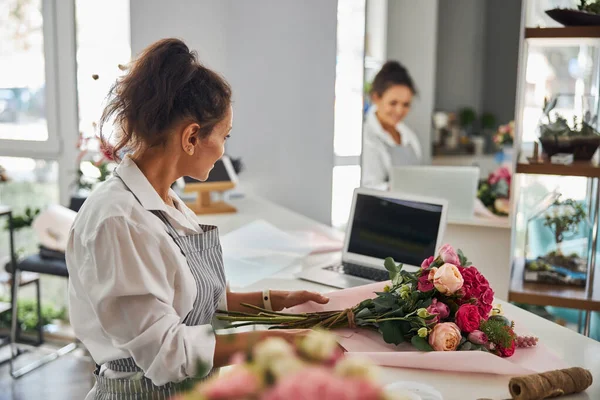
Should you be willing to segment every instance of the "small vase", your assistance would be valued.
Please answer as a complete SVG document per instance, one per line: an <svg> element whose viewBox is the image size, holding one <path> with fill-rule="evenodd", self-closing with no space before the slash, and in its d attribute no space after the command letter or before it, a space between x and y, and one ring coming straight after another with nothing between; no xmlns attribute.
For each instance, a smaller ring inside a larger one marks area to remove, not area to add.
<svg viewBox="0 0 600 400"><path fill-rule="evenodd" d="M472 138L472 140L474 147L474 152L476 156L481 156L484 152L485 142L485 138L477 136Z"/></svg>
<svg viewBox="0 0 600 400"><path fill-rule="evenodd" d="M502 164L512 164L513 161L514 149L512 145L508 146L503 146L502 149Z"/></svg>

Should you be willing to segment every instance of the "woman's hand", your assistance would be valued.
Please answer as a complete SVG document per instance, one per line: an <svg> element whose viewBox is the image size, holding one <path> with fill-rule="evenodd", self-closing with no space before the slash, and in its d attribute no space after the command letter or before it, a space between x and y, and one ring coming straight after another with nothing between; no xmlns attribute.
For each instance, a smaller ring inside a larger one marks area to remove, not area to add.
<svg viewBox="0 0 600 400"><path fill-rule="evenodd" d="M278 311L298 305L302 304L309 301L313 301L319 304L325 304L329 302L329 298L318 293L304 290L302 291L282 291L270 290L271 301L271 305L274 311Z"/></svg>

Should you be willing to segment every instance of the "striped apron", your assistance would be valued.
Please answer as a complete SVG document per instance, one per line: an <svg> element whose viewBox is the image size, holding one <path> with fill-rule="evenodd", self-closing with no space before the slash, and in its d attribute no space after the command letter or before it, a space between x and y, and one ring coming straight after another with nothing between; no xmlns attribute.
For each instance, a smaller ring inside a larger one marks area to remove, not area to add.
<svg viewBox="0 0 600 400"><path fill-rule="evenodd" d="M182 322L186 325L191 326L211 324L220 300L226 289L226 284L221 247L217 227L208 225L200 225L204 233L187 236L180 236L162 211L151 211L163 222L169 235L177 245L186 259L197 286L197 295L192 309ZM95 400L148 399L167 399L179 393L180 383L171 383L161 386L154 385L151 380L145 377L141 368L137 366L132 357L107 362L105 365L108 370L123 372L140 372L140 378L111 379L100 375L98 367L95 372L96 384ZM211 371L207 377L212 375L215 371Z"/></svg>

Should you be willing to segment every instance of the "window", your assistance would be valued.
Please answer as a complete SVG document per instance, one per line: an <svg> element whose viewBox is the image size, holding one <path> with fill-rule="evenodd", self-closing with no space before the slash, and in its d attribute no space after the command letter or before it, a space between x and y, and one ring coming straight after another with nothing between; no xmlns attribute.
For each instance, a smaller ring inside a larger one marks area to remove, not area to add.
<svg viewBox="0 0 600 400"><path fill-rule="evenodd" d="M84 137L92 137L96 132L95 126L101 115L107 94L117 78L124 73L124 68L129 62L131 57L130 38L130 21L129 2L120 0L105 0L100 3L87 0L76 0L77 58L77 84L79 119L79 130Z"/></svg>
<svg viewBox="0 0 600 400"><path fill-rule="evenodd" d="M338 4L337 37L337 53L335 95L334 143L335 163L333 174L332 197L332 225L342 229L347 222L351 206L353 190L360 185L361 170L360 165L360 157L362 150L363 100L364 54L365 20L365 0L340 0Z"/></svg>
<svg viewBox="0 0 600 400"><path fill-rule="evenodd" d="M52 71L53 58L48 50L55 44L48 40L51 24L46 24L46 17L51 11L52 5L51 1L35 0L0 0L0 148L5 151L29 148L47 153L58 153L56 129L52 129L53 119L48 117L53 108L47 106L53 102L48 101L54 94L52 85L46 85L48 73Z"/></svg>

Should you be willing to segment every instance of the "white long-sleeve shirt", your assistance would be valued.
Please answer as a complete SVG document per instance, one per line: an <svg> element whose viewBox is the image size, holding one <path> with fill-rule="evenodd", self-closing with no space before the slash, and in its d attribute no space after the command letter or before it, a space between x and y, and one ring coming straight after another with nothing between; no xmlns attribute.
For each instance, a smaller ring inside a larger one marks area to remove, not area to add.
<svg viewBox="0 0 600 400"><path fill-rule="evenodd" d="M130 193L120 179L113 177L96 189L86 201L78 214L71 231L66 253L67 266L69 271L69 302L71 323L77 336L87 348L98 365L116 359L132 357L147 377L157 385L184 379L195 374L198 359L212 367L215 345L215 337L210 325L186 326L182 322L193 306L197 293L196 284L185 258L166 230L164 223L148 210L162 210L181 236L202 233L195 214L170 190L176 209L166 205L134 162L126 157L117 168L117 172L130 189ZM225 293L219 305L220 310L227 307Z"/></svg>
<svg viewBox="0 0 600 400"><path fill-rule="evenodd" d="M391 153L395 147L406 146L411 147L418 161L422 159L422 149L418 137L405 123L401 122L395 127L400 134L402 139L401 145L396 144L391 135L384 130L375 113L376 107L372 106L367 113L363 129L362 172L362 186L379 189L387 189L389 179L393 165Z"/></svg>

